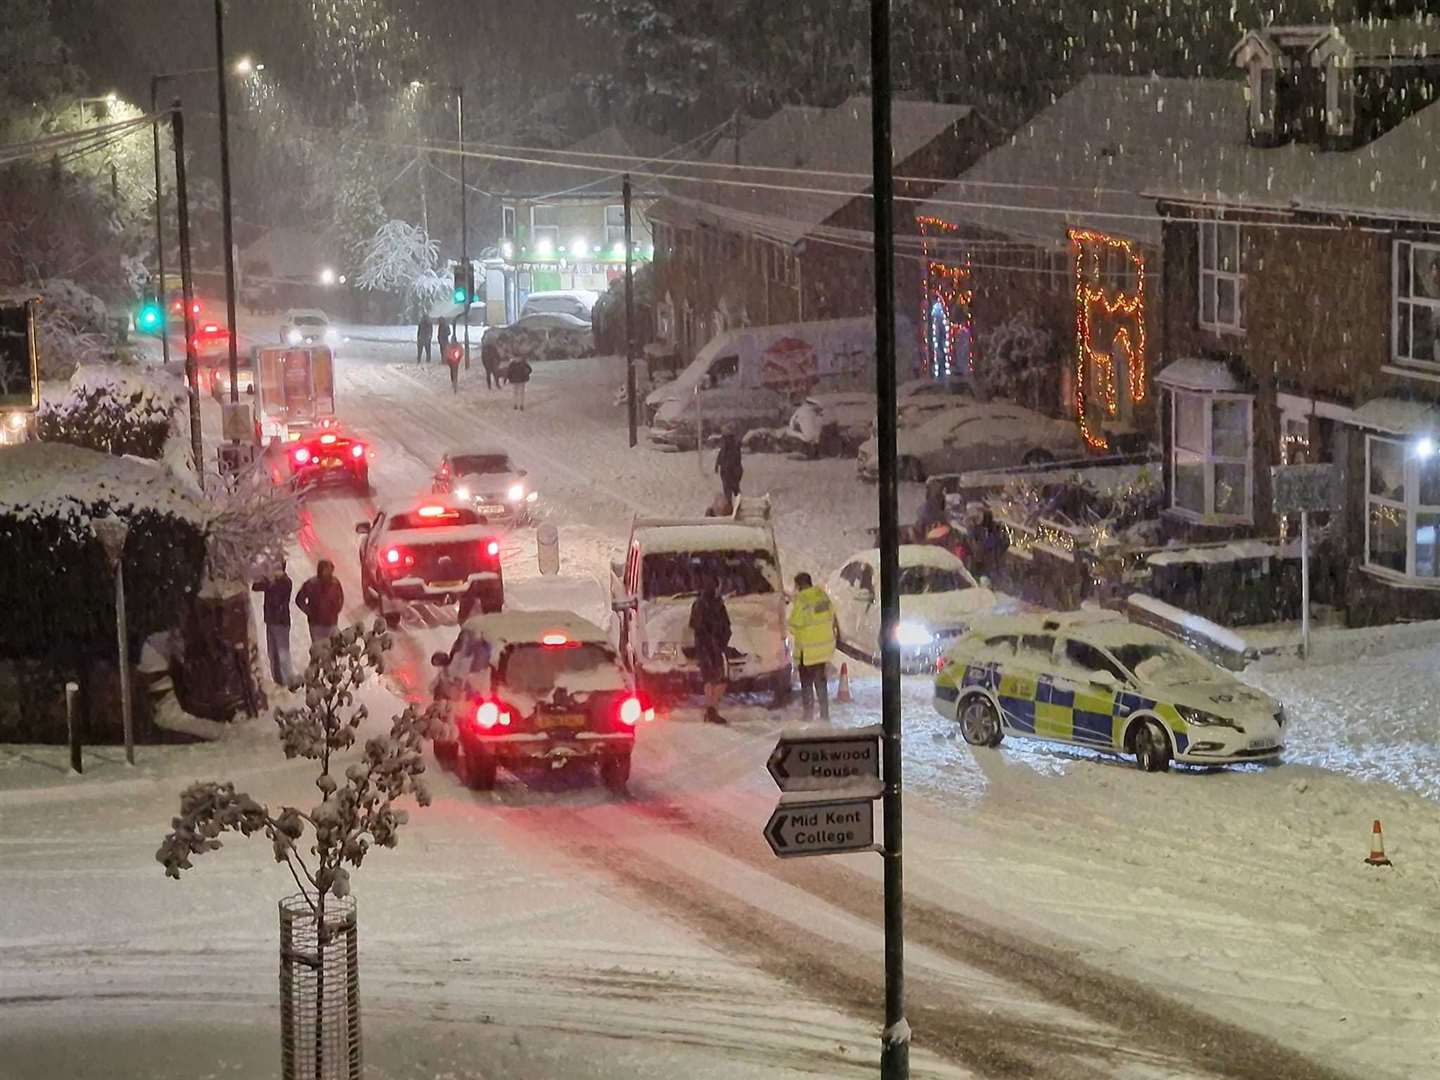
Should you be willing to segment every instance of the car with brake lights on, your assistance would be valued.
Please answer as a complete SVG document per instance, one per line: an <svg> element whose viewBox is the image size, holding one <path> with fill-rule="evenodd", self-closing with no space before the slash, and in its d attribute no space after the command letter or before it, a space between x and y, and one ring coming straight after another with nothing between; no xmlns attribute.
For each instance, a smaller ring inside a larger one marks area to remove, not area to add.
<svg viewBox="0 0 1440 1080"><path fill-rule="evenodd" d="M1283 752L1284 711L1280 704L1166 635L1124 619L1115 612L1082 612L979 617L936 663L934 706L941 716L955 721L967 743L994 748L1008 735L1053 741L1132 756L1143 771L1164 771L1173 762L1201 766L1273 761Z"/></svg>
<svg viewBox="0 0 1440 1080"><path fill-rule="evenodd" d="M436 754L443 764L453 764L461 781L472 790L488 790L494 787L498 767L557 769L595 765L605 787L618 794L626 789L637 727L654 719L654 707L631 687L630 679L603 629L569 611L528 611L476 615L465 621L450 650L431 656L438 673L431 688L435 700L450 703L455 739L435 742Z"/></svg>
<svg viewBox="0 0 1440 1080"><path fill-rule="evenodd" d="M470 500L476 511L491 521L497 521L519 526L533 523L537 507L538 493L527 479L528 471L515 465L507 451L497 447L476 447L445 453L431 485L435 492L449 494L461 500Z"/></svg>
<svg viewBox="0 0 1440 1080"><path fill-rule="evenodd" d="M290 467L292 484L298 489L305 490L329 484L340 484L352 487L361 494L370 494L368 471L371 451L364 441L333 426L315 428L288 445L285 452Z"/></svg>
<svg viewBox="0 0 1440 1080"><path fill-rule="evenodd" d="M499 531L466 502L435 494L419 502L380 509L371 520L358 522L361 592L366 603L377 608L391 625L397 623L404 605L417 601L438 604L458 603L462 621L476 606L483 613L500 612L504 598Z"/></svg>

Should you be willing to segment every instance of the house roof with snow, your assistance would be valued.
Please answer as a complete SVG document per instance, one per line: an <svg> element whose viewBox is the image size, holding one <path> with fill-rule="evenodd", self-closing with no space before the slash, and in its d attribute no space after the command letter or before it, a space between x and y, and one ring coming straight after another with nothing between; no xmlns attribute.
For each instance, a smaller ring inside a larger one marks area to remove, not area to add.
<svg viewBox="0 0 1440 1080"><path fill-rule="evenodd" d="M611 125L563 149L554 152L554 160L524 165L512 171L500 185L504 197L536 201L560 198L591 199L616 199L621 193L624 172L650 172L659 161L645 162L646 158L661 159L671 148L667 142L642 130ZM634 187L643 191L652 185L647 179L638 176Z"/></svg>
<svg viewBox="0 0 1440 1080"><path fill-rule="evenodd" d="M0 449L0 514L22 517L37 515L66 517L79 522L88 522L93 508L101 505L125 518L149 511L176 517L204 528L208 520L208 510L189 486L162 463L134 457L121 457L63 443L33 441Z"/></svg>
<svg viewBox="0 0 1440 1080"><path fill-rule="evenodd" d="M868 96L858 95L831 109L788 105L735 138L719 140L707 159L716 169L688 168L686 174L724 180L725 184L669 178L664 182L669 194L649 210L649 217L679 226L707 223L763 234L787 243L796 243L872 187L871 103ZM894 162L903 163L977 114L970 106L899 100L892 102L892 141Z"/></svg>

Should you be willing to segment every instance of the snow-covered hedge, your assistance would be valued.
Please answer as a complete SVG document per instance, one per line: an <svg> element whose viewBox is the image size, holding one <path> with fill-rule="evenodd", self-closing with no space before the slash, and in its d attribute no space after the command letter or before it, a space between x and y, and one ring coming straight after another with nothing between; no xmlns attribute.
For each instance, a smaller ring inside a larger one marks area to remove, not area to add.
<svg viewBox="0 0 1440 1080"><path fill-rule="evenodd" d="M177 379L158 370L114 365L80 366L71 378L69 396L57 402L43 402L37 417L37 430L41 441L67 443L110 454L159 459L169 436L176 411L185 399L184 388Z"/></svg>

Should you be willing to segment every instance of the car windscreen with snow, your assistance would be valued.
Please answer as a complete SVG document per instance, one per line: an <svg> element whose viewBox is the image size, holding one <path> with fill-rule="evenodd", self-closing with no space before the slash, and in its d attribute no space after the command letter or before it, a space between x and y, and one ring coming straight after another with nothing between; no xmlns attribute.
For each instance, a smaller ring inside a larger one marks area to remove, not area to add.
<svg viewBox="0 0 1440 1080"><path fill-rule="evenodd" d="M725 597L761 595L777 592L779 588L779 575L771 554L763 550L713 550L701 552L664 552L647 554L644 558L644 598L649 599L674 598L697 595L705 580L714 579L718 584L720 594Z"/></svg>
<svg viewBox="0 0 1440 1080"><path fill-rule="evenodd" d="M622 685L613 655L608 649L598 643L574 643L562 648L536 643L512 645L501 659L499 675L507 689L535 697L548 697L557 687L573 691L612 688Z"/></svg>
<svg viewBox="0 0 1440 1080"><path fill-rule="evenodd" d="M939 567L919 565L902 568L899 575L898 590L901 595L923 595L953 592L971 588L975 585L965 574L959 571Z"/></svg>
<svg viewBox="0 0 1440 1080"><path fill-rule="evenodd" d="M1174 686L1211 680L1216 676L1214 667L1187 650L1166 642L1138 642L1127 644L1119 644L1108 647L1117 660L1143 682Z"/></svg>
<svg viewBox="0 0 1440 1080"><path fill-rule="evenodd" d="M294 317L293 322L297 327L317 327L322 328L328 325L327 320L322 317L310 315L302 315Z"/></svg>

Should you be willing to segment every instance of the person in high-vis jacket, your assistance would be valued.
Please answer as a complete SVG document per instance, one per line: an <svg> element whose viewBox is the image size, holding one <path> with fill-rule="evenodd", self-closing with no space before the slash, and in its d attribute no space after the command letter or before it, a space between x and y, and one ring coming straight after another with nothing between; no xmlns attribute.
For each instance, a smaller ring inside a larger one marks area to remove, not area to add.
<svg viewBox="0 0 1440 1080"><path fill-rule="evenodd" d="M811 720L814 700L818 699L820 720L829 722L827 666L836 648L835 617L831 600L821 587L814 585L810 574L802 572L794 577L795 592L788 621L799 674L804 720Z"/></svg>

